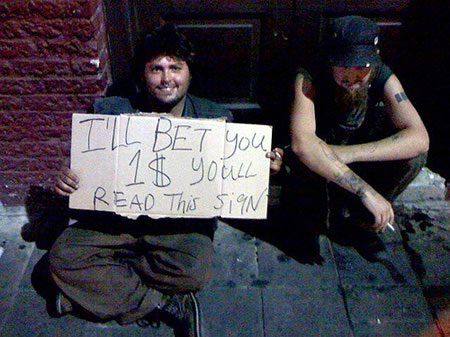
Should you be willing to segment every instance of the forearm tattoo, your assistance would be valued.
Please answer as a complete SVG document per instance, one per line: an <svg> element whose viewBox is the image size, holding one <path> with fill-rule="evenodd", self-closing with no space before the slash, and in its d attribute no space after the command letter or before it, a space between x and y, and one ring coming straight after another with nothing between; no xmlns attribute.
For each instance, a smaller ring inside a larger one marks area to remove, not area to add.
<svg viewBox="0 0 450 337"><path fill-rule="evenodd" d="M335 153L329 148L325 142L321 141L318 142L320 143L318 143L327 159L334 161L339 161L339 160Z"/></svg>
<svg viewBox="0 0 450 337"><path fill-rule="evenodd" d="M369 186L359 177L351 171L349 171L342 173L335 173L335 182L340 185L350 187L350 190L354 192L357 196L361 198L365 198L366 192L370 190ZM334 151L329 148L325 142L319 140L319 144L325 156L330 160L336 162L341 162L334 152Z"/></svg>
<svg viewBox="0 0 450 337"><path fill-rule="evenodd" d="M402 92L395 94L395 96L394 96L398 103L399 103L403 101L407 101L408 99L408 98L405 93L406 92Z"/></svg>
<svg viewBox="0 0 450 337"><path fill-rule="evenodd" d="M374 154L377 149L377 145L373 143L370 143L368 147L368 152L372 154L373 152Z"/></svg>
<svg viewBox="0 0 450 337"><path fill-rule="evenodd" d="M369 189L366 183L359 177L354 173L350 171L351 172L339 173L341 174L336 174L335 179L336 183L337 183L344 186L349 186L354 193L360 198L364 198L366 193Z"/></svg>

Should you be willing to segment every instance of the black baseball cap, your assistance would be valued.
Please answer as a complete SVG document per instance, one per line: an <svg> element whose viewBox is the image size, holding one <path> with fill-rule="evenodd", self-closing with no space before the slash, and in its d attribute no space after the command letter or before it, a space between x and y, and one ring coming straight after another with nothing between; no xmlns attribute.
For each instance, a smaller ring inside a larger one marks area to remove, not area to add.
<svg viewBox="0 0 450 337"><path fill-rule="evenodd" d="M367 18L359 16L345 16L333 20L329 29L327 39L327 54L329 62L333 66L339 66L346 67L355 66L372 67L382 63L379 55L377 46L379 38L379 28L377 24Z"/></svg>

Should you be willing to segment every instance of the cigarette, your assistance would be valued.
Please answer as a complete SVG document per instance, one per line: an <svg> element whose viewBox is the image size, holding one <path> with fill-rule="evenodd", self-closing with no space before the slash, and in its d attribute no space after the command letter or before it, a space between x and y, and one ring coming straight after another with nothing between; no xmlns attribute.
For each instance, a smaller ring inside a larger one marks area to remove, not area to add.
<svg viewBox="0 0 450 337"><path fill-rule="evenodd" d="M388 222L387 225L388 228L395 232L395 229L392 224Z"/></svg>

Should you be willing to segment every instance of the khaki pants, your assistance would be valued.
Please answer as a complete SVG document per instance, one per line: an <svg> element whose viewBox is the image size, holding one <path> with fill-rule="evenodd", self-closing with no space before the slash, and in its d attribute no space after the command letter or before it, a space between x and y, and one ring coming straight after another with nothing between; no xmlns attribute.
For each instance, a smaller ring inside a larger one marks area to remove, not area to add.
<svg viewBox="0 0 450 337"><path fill-rule="evenodd" d="M121 324L127 324L146 315L160 304L163 293L180 293L200 290L210 280L213 249L211 237L204 233L189 231L189 224L179 223L185 221L140 219L135 221L108 215L98 217L93 221L81 221L65 230L52 247L49 254L49 267L53 278L66 299L101 320L115 319ZM208 228L213 221L209 219L202 222L203 228ZM192 219L190 221L200 222Z"/></svg>

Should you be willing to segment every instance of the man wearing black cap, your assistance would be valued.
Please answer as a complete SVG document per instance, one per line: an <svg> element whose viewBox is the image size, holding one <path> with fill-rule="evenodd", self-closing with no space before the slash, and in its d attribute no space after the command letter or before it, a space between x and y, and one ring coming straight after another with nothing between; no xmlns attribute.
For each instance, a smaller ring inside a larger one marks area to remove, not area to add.
<svg viewBox="0 0 450 337"><path fill-rule="evenodd" d="M427 131L416 110L406 95L399 80L380 59L378 49L379 27L369 19L357 16L347 16L333 20L325 40L325 61L316 68L298 70L295 82L295 92L291 114L291 153L301 161L290 165L292 179L285 190L284 197L288 204L295 205L296 198L305 190L314 191L305 198L313 210L317 210L317 203L322 204L328 199L317 191L328 192L329 208L329 235L353 246L369 258L386 249L376 232L382 232L388 227L393 229L394 217L392 202L407 186L424 165L429 143Z"/></svg>
<svg viewBox="0 0 450 337"><path fill-rule="evenodd" d="M217 219L172 218L154 219L145 216L133 220L109 213L97 212L86 212L76 223L68 227L56 241L49 252L49 269L58 289L53 302L49 307L54 315L59 316L67 313L88 315L95 320L116 320L120 325L136 322L140 325L146 325L161 320L174 327L176 336L192 337L201 335L198 303L194 293L204 287L211 276L211 267L213 251L212 242ZM177 116L196 118L214 118L225 117L231 122L232 114L216 103L188 94L194 52L188 40L171 25L166 25L148 37L136 56L135 67L137 91L122 88L122 95L109 97L95 102L94 113L108 114L133 113L137 111L165 112ZM66 167L60 171L55 183L55 192L66 197L79 188L79 179L73 171ZM272 159L271 166L272 173L280 170L282 150L266 154Z"/></svg>

